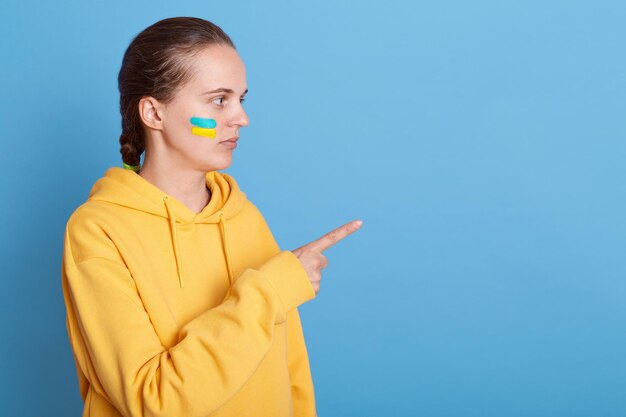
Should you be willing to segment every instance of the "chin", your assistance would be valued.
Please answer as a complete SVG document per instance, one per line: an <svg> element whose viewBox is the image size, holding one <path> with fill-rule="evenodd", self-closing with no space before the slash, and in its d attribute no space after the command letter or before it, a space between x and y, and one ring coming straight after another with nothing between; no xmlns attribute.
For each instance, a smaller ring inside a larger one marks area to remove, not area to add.
<svg viewBox="0 0 626 417"><path fill-rule="evenodd" d="M213 160L209 162L202 163L200 164L205 172L216 171L223 170L229 168L232 164L232 157L226 157L228 158L223 158L219 160Z"/></svg>

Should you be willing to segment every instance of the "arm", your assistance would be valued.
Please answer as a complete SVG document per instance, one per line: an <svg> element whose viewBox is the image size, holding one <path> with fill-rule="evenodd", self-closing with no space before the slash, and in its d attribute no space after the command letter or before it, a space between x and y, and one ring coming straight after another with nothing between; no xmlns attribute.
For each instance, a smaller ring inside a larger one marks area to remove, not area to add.
<svg viewBox="0 0 626 417"><path fill-rule="evenodd" d="M287 314L288 348L288 363L291 382L291 389L294 407L294 416L303 417L317 417L314 389L309 363L308 355L306 347L298 309L294 308Z"/></svg>
<svg viewBox="0 0 626 417"><path fill-rule="evenodd" d="M143 306L132 277L122 261L110 255L115 252L111 242L103 239L98 243L106 246L101 257L90 257L73 264L71 246L66 236L66 259L64 271L64 291L70 302L75 328L73 344L79 344L77 360L97 392L106 398L125 416L172 416L203 417L210 414L230 398L251 376L271 346L275 324L285 321L289 311L316 296L296 256L288 251L281 251L270 258L258 268L244 270L232 287L230 295L218 306L206 311L180 328L177 344L167 350L161 343Z"/></svg>
<svg viewBox="0 0 626 417"><path fill-rule="evenodd" d="M287 352L288 368L290 377L294 416L301 417L317 417L313 382L309 365L309 360L299 314L298 309L294 308L287 315ZM256 232L259 237L259 241L266 243L256 250L260 252L264 252L264 256L271 256L281 251L267 223L256 206L250 203L262 221L261 226Z"/></svg>

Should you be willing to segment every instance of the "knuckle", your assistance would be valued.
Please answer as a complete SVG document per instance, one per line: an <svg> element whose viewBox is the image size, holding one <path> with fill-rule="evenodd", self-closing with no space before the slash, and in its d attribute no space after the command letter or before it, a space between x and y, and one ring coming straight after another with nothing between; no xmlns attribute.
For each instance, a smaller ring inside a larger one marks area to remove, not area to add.
<svg viewBox="0 0 626 417"><path fill-rule="evenodd" d="M324 262L322 258L318 257L317 259L316 257L316 268L319 269L323 268L324 266Z"/></svg>

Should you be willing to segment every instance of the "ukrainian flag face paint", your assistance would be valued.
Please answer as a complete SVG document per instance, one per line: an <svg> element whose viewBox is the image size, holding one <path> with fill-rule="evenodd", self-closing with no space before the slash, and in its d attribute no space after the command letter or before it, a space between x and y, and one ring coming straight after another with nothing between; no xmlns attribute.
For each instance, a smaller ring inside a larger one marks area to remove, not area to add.
<svg viewBox="0 0 626 417"><path fill-rule="evenodd" d="M209 118L191 117L190 122L194 125L191 130L191 133L195 135L211 138L216 138L216 129L215 131L216 124L216 120Z"/></svg>

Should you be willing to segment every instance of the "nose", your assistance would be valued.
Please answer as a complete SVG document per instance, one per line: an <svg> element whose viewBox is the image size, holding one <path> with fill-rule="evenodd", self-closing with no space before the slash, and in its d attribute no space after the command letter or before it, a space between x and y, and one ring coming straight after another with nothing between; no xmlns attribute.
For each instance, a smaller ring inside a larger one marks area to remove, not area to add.
<svg viewBox="0 0 626 417"><path fill-rule="evenodd" d="M241 105L239 105L231 121L231 124L241 126L239 127L247 126L249 123L249 119L246 113Z"/></svg>

